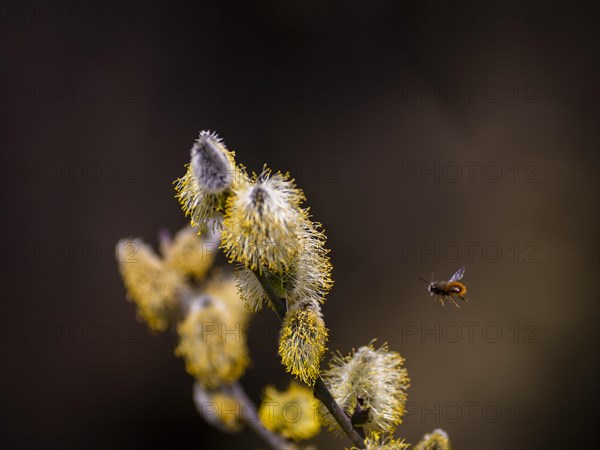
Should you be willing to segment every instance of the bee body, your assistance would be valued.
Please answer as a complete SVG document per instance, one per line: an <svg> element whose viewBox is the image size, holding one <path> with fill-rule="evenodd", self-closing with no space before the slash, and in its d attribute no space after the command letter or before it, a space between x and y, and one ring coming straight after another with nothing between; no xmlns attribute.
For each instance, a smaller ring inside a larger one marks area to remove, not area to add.
<svg viewBox="0 0 600 450"><path fill-rule="evenodd" d="M429 282L420 277L420 279L428 284L428 291L435 300L439 300L444 306L444 301L450 301L457 307L459 307L454 298L454 295L464 301L469 301L464 297L467 291L466 286L457 280L460 280L464 274L465 268L461 267L448 281L431 281Z"/></svg>

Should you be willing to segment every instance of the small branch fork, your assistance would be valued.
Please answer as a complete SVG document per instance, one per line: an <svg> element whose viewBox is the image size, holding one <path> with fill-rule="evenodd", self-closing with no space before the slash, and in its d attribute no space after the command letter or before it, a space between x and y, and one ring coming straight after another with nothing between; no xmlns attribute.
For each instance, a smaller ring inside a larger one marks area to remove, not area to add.
<svg viewBox="0 0 600 450"><path fill-rule="evenodd" d="M333 397L321 377L318 377L315 383L313 392L315 397L326 407L356 447L363 449L365 448L364 439L353 426L350 419ZM253 272L267 295L280 320L283 320L287 311L286 301L277 294L264 274L257 270L253 271Z"/></svg>
<svg viewBox="0 0 600 450"><path fill-rule="evenodd" d="M234 396L239 403L243 412L242 416L244 421L254 432L258 436L273 450L292 450L297 448L280 435L273 433L264 427L258 416L255 405L253 403L249 398L239 382L232 385L229 392Z"/></svg>
<svg viewBox="0 0 600 450"><path fill-rule="evenodd" d="M281 436L270 431L263 425L258 416L256 406L248 396L239 381L224 389L233 396L240 405L242 413L242 419L247 426L266 444L273 450L295 450L298 448ZM179 298L179 316L183 317L188 311L193 298L193 292L189 289L184 289L178 292ZM159 236L159 240L162 250L165 254L172 242L172 238L168 231L162 231Z"/></svg>

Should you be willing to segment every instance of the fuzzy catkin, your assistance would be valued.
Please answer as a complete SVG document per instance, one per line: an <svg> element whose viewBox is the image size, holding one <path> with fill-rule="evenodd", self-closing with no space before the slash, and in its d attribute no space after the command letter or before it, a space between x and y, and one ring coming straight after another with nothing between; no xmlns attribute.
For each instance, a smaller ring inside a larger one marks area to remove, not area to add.
<svg viewBox="0 0 600 450"><path fill-rule="evenodd" d="M245 333L239 315L218 298L204 296L194 302L187 316L177 329L180 339L179 345L175 348L175 354L183 358L185 362L186 370L208 389L213 389L236 382L244 373L249 363L249 359Z"/></svg>
<svg viewBox="0 0 600 450"><path fill-rule="evenodd" d="M330 362L329 367L323 374L324 381L329 388L335 400L349 416L353 414L360 398L362 408L369 408L368 421L362 426L366 432L393 432L396 426L402 422L407 398L406 392L410 384L407 372L403 366L404 360L397 352L389 351L386 344L376 350L371 344L360 348L348 356L335 355ZM322 409L326 424L333 430L339 430L339 425L324 407Z"/></svg>
<svg viewBox="0 0 600 450"><path fill-rule="evenodd" d="M325 351L328 333L320 310L320 306L315 300L309 300L293 305L286 314L281 328L278 351L286 371L299 378L307 384L312 386L319 375L321 362Z"/></svg>
<svg viewBox="0 0 600 450"><path fill-rule="evenodd" d="M415 446L415 450L452 450L452 448L447 434L444 430L440 429L435 429L432 433L426 434L420 442Z"/></svg>
<svg viewBox="0 0 600 450"><path fill-rule="evenodd" d="M277 273L282 273L289 269L301 248L298 238L300 233L300 223L305 217L306 212L299 207L304 198L302 191L297 188L289 176L265 170L260 176L256 176L253 180L239 183L233 190L227 201L223 223L222 248L230 260L241 263L249 269L262 271L267 269Z"/></svg>
<svg viewBox="0 0 600 450"><path fill-rule="evenodd" d="M385 436L378 432L372 432L365 438L365 450L405 450L410 448L410 444L406 443L403 439L396 439L391 435ZM353 447L349 450L360 450L355 447Z"/></svg>
<svg viewBox="0 0 600 450"><path fill-rule="evenodd" d="M208 131L202 131L199 137L193 146L190 152L191 156L191 166L194 177L201 188L208 193L217 194L222 192L231 185L234 174L235 162L216 133L212 133Z"/></svg>
<svg viewBox="0 0 600 450"><path fill-rule="evenodd" d="M216 134L206 131L202 131L199 138L192 146L190 163L186 165L186 172L183 177L175 181L176 196L186 216L189 216L191 225L198 228L198 232L202 233L209 230L216 231L221 229L225 206L231 191L235 189L238 183L245 181L247 177L242 169L236 166L233 152L228 150Z"/></svg>
<svg viewBox="0 0 600 450"><path fill-rule="evenodd" d="M146 322L151 329L158 331L165 331L174 313L179 306L178 291L184 284L182 276L173 268L165 264L151 248L139 239L121 239L116 246L116 256L121 274L129 299L135 302L139 316Z"/></svg>
<svg viewBox="0 0 600 450"><path fill-rule="evenodd" d="M264 426L269 430L296 441L313 438L320 431L321 425L318 410L318 402L314 397L311 390L293 381L285 391L279 391L272 386L267 386L264 393L264 397L258 412L259 417Z"/></svg>
<svg viewBox="0 0 600 450"><path fill-rule="evenodd" d="M216 245L204 238L204 235L200 237L192 227L188 226L178 232L165 252L165 263L184 276L192 276L198 279L203 278L212 265L216 254Z"/></svg>

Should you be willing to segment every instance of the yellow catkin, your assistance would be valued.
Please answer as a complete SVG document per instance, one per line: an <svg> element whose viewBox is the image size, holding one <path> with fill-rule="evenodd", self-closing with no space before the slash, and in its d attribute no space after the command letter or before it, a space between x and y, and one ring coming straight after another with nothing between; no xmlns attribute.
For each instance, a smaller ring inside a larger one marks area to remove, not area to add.
<svg viewBox="0 0 600 450"><path fill-rule="evenodd" d="M198 235L196 231L191 227L186 227L178 232L175 236L171 244L166 251L165 258L165 262L184 276L192 276L198 279L202 279L212 265L218 249L217 244Z"/></svg>
<svg viewBox="0 0 600 450"><path fill-rule="evenodd" d="M243 327L251 317L250 311L245 306L240 294L234 277L223 272L217 271L206 283L204 287L203 293L210 297L219 299L225 303L232 316L235 323L239 322Z"/></svg>
<svg viewBox="0 0 600 450"><path fill-rule="evenodd" d="M139 316L146 321L149 327L157 331L164 331L169 324L169 320L175 309L179 307L178 290L185 283L179 273L162 261L150 247L138 239L122 239L117 245L116 255L120 271L128 296L137 306Z"/></svg>
<svg viewBox="0 0 600 450"><path fill-rule="evenodd" d="M244 328L238 320L238 315L232 312L224 302L218 299L204 296L193 305L184 321L178 327L180 341L175 350L176 355L182 357L185 361L186 370L208 389L214 389L220 386L232 383L241 377L249 364L249 359Z"/></svg>
<svg viewBox="0 0 600 450"><path fill-rule="evenodd" d="M403 439L394 439L392 435L385 436L378 432L371 432L365 440L365 450L404 450L409 448L411 444L405 443ZM349 450L360 450L355 447L353 447Z"/></svg>
<svg viewBox="0 0 600 450"><path fill-rule="evenodd" d="M431 434L426 434L420 442L415 446L415 450L452 450L452 448L447 434L444 430L436 429Z"/></svg>
<svg viewBox="0 0 600 450"><path fill-rule="evenodd" d="M252 270L268 269L276 273L282 273L290 268L302 247L299 238L301 230L301 222L306 218L306 212L299 207L304 198L302 191L295 187L294 182L288 176L278 173L273 175L266 169L260 176L255 176L255 180L242 182L235 187L227 201L226 210L223 222L222 247L230 260L240 263Z"/></svg>
<svg viewBox="0 0 600 450"><path fill-rule="evenodd" d="M285 300L288 306L292 306L299 302L311 299L321 303L325 302L325 297L333 285L331 274L331 265L324 246L325 238L324 234L316 230L318 224L314 224L307 220L303 220L304 226L298 238L300 249L298 254L288 269L282 273L266 272L266 276L276 293ZM265 303L269 304L268 299L262 287L253 272L244 266L239 266L236 271L236 277L241 296L250 311L259 311Z"/></svg>
<svg viewBox="0 0 600 450"><path fill-rule="evenodd" d="M363 428L367 433L372 431L392 433L401 422L404 414L407 397L406 392L411 383L406 370L403 366L404 360L397 352L389 351L386 344L377 350L371 344L360 348L348 356L335 355L330 362L329 367L322 375L334 398L347 414L352 415L359 401L362 402L361 408L368 409L368 418ZM324 422L333 430L339 430L339 425L323 407Z"/></svg>
<svg viewBox="0 0 600 450"><path fill-rule="evenodd" d="M314 397L311 390L293 381L286 390L282 392L269 385L265 390L263 400L258 411L259 417L264 426L271 431L282 435L287 438L298 441L312 438L321 430L320 417L318 411L318 402Z"/></svg>
<svg viewBox="0 0 600 450"><path fill-rule="evenodd" d="M228 431L236 432L242 429L242 415L241 406L237 400L231 396L221 392L217 392L212 395L211 399L218 419Z"/></svg>
<svg viewBox="0 0 600 450"><path fill-rule="evenodd" d="M286 314L281 329L278 352L287 371L291 373L309 385L313 385L319 374L321 361L326 348L328 332L322 317L319 304L314 299L293 305Z"/></svg>
<svg viewBox="0 0 600 450"><path fill-rule="evenodd" d="M227 197L227 192L213 193L203 191L195 178L190 163L186 167L186 172L183 177L175 181L176 197L181 206L185 216L190 218L191 227L197 227L199 233L219 229Z"/></svg>
<svg viewBox="0 0 600 450"><path fill-rule="evenodd" d="M214 133L202 131L198 139L194 144L190 153L190 162L186 167L186 172L183 177L175 181L176 196L186 216L190 217L191 226L198 228L198 233L204 233L210 229L216 231L221 229L224 210L228 198L233 190L236 190L238 185L246 181L247 177L243 168L236 165L234 152L227 149L220 138Z"/></svg>

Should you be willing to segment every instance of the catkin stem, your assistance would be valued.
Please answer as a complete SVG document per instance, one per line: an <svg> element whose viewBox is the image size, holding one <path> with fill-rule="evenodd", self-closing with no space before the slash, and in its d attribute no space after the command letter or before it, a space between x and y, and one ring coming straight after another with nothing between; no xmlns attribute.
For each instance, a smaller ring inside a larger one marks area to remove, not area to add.
<svg viewBox="0 0 600 450"><path fill-rule="evenodd" d="M254 432L258 436L273 450L283 450L296 448L292 444L279 435L273 433L264 427L259 418L254 404L249 398L239 382L235 382L230 388L230 392L236 399L239 403L243 412L242 416L245 422Z"/></svg>
<svg viewBox="0 0 600 450"><path fill-rule="evenodd" d="M240 405L244 422L248 425L256 435L260 438L273 450L293 450L297 448L281 436L273 433L264 427L259 418L255 405L247 395L240 383L236 382L225 390L234 397ZM188 312L192 296L191 291L187 290L179 291L179 316L183 317Z"/></svg>
<svg viewBox="0 0 600 450"><path fill-rule="evenodd" d="M267 295L269 299L271 304L280 320L283 321L287 312L287 308L285 300L280 298L271 285L266 276L258 271L253 271L259 282L261 286Z"/></svg>
<svg viewBox="0 0 600 450"><path fill-rule="evenodd" d="M348 436L355 446L361 449L365 448L364 440L354 428L348 416L334 399L321 377L317 377L313 390L315 398L322 402L338 423L342 429ZM253 271L253 272L267 295L280 320L283 320L287 311L286 300L280 298L275 291L266 276L258 270Z"/></svg>

